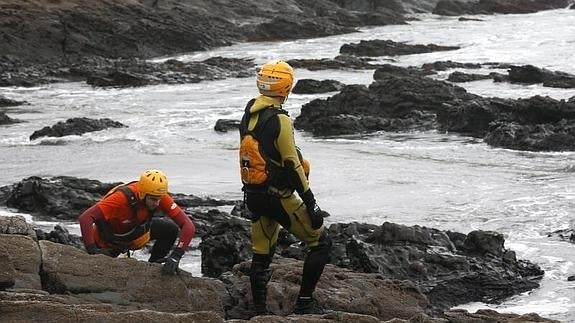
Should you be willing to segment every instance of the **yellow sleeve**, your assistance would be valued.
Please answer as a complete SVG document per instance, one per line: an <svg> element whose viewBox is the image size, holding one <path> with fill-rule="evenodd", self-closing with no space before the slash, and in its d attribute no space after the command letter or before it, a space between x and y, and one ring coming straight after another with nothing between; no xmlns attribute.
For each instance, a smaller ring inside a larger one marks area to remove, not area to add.
<svg viewBox="0 0 575 323"><path fill-rule="evenodd" d="M292 121L287 115L280 114L278 117L280 125L280 130L276 142L276 147L281 156L283 166L286 167L293 165L293 169L295 173L294 176L299 183L295 183L295 188L300 194L306 192L309 188L309 184L304 172L304 169L298 157L294 137L294 131Z"/></svg>

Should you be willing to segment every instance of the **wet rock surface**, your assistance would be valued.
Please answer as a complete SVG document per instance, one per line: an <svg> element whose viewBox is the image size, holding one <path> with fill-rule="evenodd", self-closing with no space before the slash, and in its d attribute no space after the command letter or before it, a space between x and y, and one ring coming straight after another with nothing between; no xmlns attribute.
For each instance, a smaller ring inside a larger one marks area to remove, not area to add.
<svg viewBox="0 0 575 323"><path fill-rule="evenodd" d="M301 94L311 94L331 92L339 91L343 88L344 84L338 81L332 80L321 80L321 81L310 79L302 79L297 81L297 82L292 90L292 93Z"/></svg>
<svg viewBox="0 0 575 323"><path fill-rule="evenodd" d="M340 53L344 54L360 56L394 56L427 53L441 51L455 50L461 48L456 46L440 46L432 44L425 45L417 44L413 45L391 41L392 40L370 40L366 41L362 40L358 43L344 44L340 49Z"/></svg>
<svg viewBox="0 0 575 323"><path fill-rule="evenodd" d="M481 14L491 14L495 13L504 14L517 14L532 13L544 10L565 8L571 3L567 0L553 0L549 1L539 0L535 1L529 0L515 0L511 1L507 0L491 0L469 1L447 0L443 0L438 3L433 11L434 14L452 16L468 14L474 15Z"/></svg>
<svg viewBox="0 0 575 323"><path fill-rule="evenodd" d="M241 202L198 198L191 195L173 194L174 198L194 220L202 241L199 247L202 253L202 274L218 279L195 278L181 271L177 281L161 276L159 265L127 259L114 259L99 255L91 256L84 253L80 239L58 226L48 233L32 229L22 217L0 218L0 245L4 245L9 263L3 265L5 274L0 276L0 286L10 293L1 295L15 314L23 310L13 301L14 297L37 298L54 305L53 296L63 297L56 307L40 307L48 313L70 311L64 304L91 303L98 312L131 313L138 309L173 313L203 311L211 311L223 319L247 319L254 315L250 306L249 273L251 223L242 210ZM467 317L468 312L443 312L451 306L474 301L493 302L536 288L543 272L536 264L517 259L514 252L505 248L503 236L497 232L475 231L465 234L417 226L410 227L386 222L381 225L355 223L330 225L329 232L334 244L330 257L330 263L316 291L318 306L335 311L359 314L383 320L395 318L407 319L416 316L432 319L449 315ZM45 178L31 177L13 185L0 188L0 204L47 219L75 219L86 208L90 206L117 183L108 184L93 180L64 177ZM291 314L299 286L301 266L306 250L293 235L281 230L268 291L269 309L274 316ZM149 287L133 289L132 278L122 274L113 278L105 276L129 271L142 272ZM189 295L207 287L211 300L192 301ZM167 283L177 292L147 295ZM222 206L233 207L231 213L218 210ZM20 293L34 290L33 295ZM486 315L501 315L495 312ZM102 268L95 272L91 268Z"/></svg>
<svg viewBox="0 0 575 323"><path fill-rule="evenodd" d="M573 121L575 117L575 97L568 100L557 100L547 97L536 96L528 99L509 99L487 98L472 94L460 87L424 76L429 69L405 68L388 65L377 69L374 74L374 82L368 86L358 85L345 86L339 93L327 99L316 99L302 106L301 113L294 122L295 128L311 132L317 136L330 136L367 133L377 131L399 132L417 130L429 130L450 131L485 139L488 144L498 147L523 150L552 151L575 150Z"/></svg>
<svg viewBox="0 0 575 323"><path fill-rule="evenodd" d="M386 222L382 226L353 223L349 224L333 224L328 228L334 244L329 263L358 272L377 273L393 279L407 279L413 281L429 299L434 308L441 309L461 303L475 301L496 301L538 286L537 281L543 273L536 265L516 259L513 252L504 248L504 238L496 232L473 231L467 235L416 226L408 227ZM193 219L198 229L198 236L203 237L199 248L202 252L202 273L210 277L217 277L232 269L234 265L251 258L250 223L248 219L217 210L218 206L235 205L233 214L241 214L241 203L204 199L174 193L174 198ZM0 202L19 211L59 220L74 220L117 183L105 184L94 180L60 177L46 179L34 177L1 189ZM292 235L282 230L278 240L278 255L302 260L305 253ZM34 239L49 240L82 248L79 239L61 228L56 227L51 233L35 232ZM5 228L26 226L6 224ZM22 233L23 228L16 231Z"/></svg>
<svg viewBox="0 0 575 323"><path fill-rule="evenodd" d="M103 130L109 128L116 128L127 127L123 124L108 118L99 119L81 118L72 118L63 122L59 122L52 126L47 126L34 132L28 139L33 140L42 137L61 137L71 135L81 135L85 133Z"/></svg>
<svg viewBox="0 0 575 323"><path fill-rule="evenodd" d="M193 277L181 269L176 276L161 276L161 265L125 258L111 258L101 255L90 255L74 247L39 239L22 217L0 218L0 246L5 260L0 278L0 313L5 320L34 320L35 315L42 312L42 319L48 321L70 316L117 321L142 317L145 313L147 318L189 320L201 317L208 322L220 322L233 319L250 319L254 314L250 306L249 273L250 263L237 259L231 268L220 275L218 279ZM346 269L328 264L315 292L317 306L326 310L328 314L299 316L299 320L330 322L376 322L394 319L410 320L417 318L430 322L443 322L446 318L451 320L488 322L496 318L501 322L532 319L536 321L551 322L534 314L523 316L486 311L473 314L463 311L445 311L438 309L433 297L429 297L421 287L420 282L411 278L397 278L385 273ZM382 226L355 224L333 224L329 231L335 237L337 249L348 248L351 240L367 238L396 248L434 249L430 254L442 255L441 263L449 267L448 253L447 249L459 244L476 258L496 258L509 252L504 250L502 237L496 233L478 232L466 236L419 227L407 227L387 223ZM268 307L271 316L265 317L267 322L283 322L291 312L298 292L302 261L276 255L271 266L271 278L268 287ZM395 250L383 257L363 256L364 261L371 258L390 258L391 263L401 254L408 255L407 251ZM426 276L441 275L424 262L419 267L427 268ZM220 233L229 236L239 230L228 227ZM470 268L479 278L486 274L475 266ZM347 246L341 244L342 236L337 231L347 232ZM475 286L466 285L467 291L485 291ZM453 243L452 237L463 239L463 243ZM388 270L410 270L399 266ZM454 276L461 268L450 268ZM508 262L514 262L513 257L506 256ZM522 272L526 280L530 272ZM452 279L444 283L454 284Z"/></svg>
<svg viewBox="0 0 575 323"><path fill-rule="evenodd" d="M243 59L216 57L197 62L184 62L173 59L162 62L154 62L136 58L124 59L115 59L99 57L86 57L66 59L59 59L45 63L31 63L15 58L0 57L0 65L4 64L5 68L0 70L0 86L17 86L28 87L57 82L70 81L85 81L89 84L96 87L135 87L159 84L175 84L196 83L208 80L215 80L233 77L244 77L253 75L255 68L252 59Z"/></svg>

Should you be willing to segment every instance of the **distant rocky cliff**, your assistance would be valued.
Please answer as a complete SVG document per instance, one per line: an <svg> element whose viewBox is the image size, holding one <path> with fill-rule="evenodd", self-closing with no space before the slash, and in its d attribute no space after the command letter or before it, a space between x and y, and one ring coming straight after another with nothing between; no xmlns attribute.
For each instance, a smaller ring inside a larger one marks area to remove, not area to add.
<svg viewBox="0 0 575 323"><path fill-rule="evenodd" d="M319 37L356 31L357 27L371 25L400 24L405 23L404 13L431 12L453 15L484 13L522 13L568 6L571 0L495 0L467 1L410 0L406 1L348 0L297 0L275 1L235 0L110 0L92 1L69 0L0 0L0 62L5 54L29 62L43 62L87 56L100 56L108 58L123 58L130 57L147 58L201 50L246 41L268 41Z"/></svg>

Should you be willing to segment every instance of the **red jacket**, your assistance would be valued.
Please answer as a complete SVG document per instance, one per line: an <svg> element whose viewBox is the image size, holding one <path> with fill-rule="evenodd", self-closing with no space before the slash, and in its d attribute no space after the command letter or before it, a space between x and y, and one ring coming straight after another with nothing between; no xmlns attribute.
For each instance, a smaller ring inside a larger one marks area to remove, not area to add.
<svg viewBox="0 0 575 323"><path fill-rule="evenodd" d="M132 211L128 199L124 193L118 190L107 196L85 211L79 218L83 242L86 247L96 243L100 248L108 248L112 246L109 243L102 239L95 224L99 220L105 221L113 234L122 234L130 231L140 224L146 222L153 213L147 210L143 200L140 201L137 211L137 222L134 221ZM179 241L177 246L185 250L191 241L195 233L195 226L190 219L167 193L161 198L158 209L173 220L180 228L180 234ZM139 195L139 184L135 182L127 185L134 193L137 198Z"/></svg>

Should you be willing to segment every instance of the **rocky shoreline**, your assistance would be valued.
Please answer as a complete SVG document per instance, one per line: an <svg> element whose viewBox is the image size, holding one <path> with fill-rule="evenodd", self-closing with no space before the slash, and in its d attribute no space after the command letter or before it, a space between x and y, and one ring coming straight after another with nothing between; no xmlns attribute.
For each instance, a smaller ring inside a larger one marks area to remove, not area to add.
<svg viewBox="0 0 575 323"><path fill-rule="evenodd" d="M514 251L505 248L503 236L496 232L474 231L466 234L416 226L409 227L387 222L380 225L334 223L328 228L335 242L330 263L317 288L317 302L329 312L323 315L290 316L297 291L304 251L288 233L282 232L269 286L270 316L256 317L249 306L249 221L241 216L241 201L223 201L175 193L175 199L195 221L202 254L202 278L181 271L177 277L161 277L158 266L127 258L113 259L85 254L78 237L59 227L48 233L33 229L22 217L0 217L0 258L9 260L0 263L0 318L9 321L103 321L256 322L556 322L533 314L519 315L483 310L473 313L449 310L452 306L473 301L494 302L537 288L543 272L536 264L516 258ZM156 57L203 50L245 41L270 41L319 37L357 31L357 27L408 23L407 14L425 12L456 16L498 13L525 13L575 6L571 0L504 0L344 1L334 0L265 2L249 0L185 1L167 0L107 1L0 0L0 86L36 86L53 82L82 81L96 87L122 87L188 83L253 75L256 68L251 58L234 59L215 57L200 62L148 61ZM385 64L373 64L369 57L454 49L431 44L405 46L385 40L346 44L339 57L316 60L301 59L289 61L295 68L318 69L374 69L374 82L369 86L335 83L328 80L308 80L298 86L301 93L339 92L330 98L306 103L294 125L317 136L337 136L385 131L436 130L454 132L482 139L492 146L523 150L548 151L575 150L575 97L560 101L545 97L513 100L475 96L453 83L490 78L497 82L515 82L565 88L575 88L575 76L532 66L509 66L504 63L492 63L509 74L478 75L453 72L446 83L429 77L439 70L467 67L458 62L437 62L418 67L402 68ZM33 177L0 189L0 205L50 221L72 221L116 184L69 177L43 178ZM83 118L49 127L31 135L31 140L45 136L79 134L118 125L115 121ZM27 104L0 96L0 125L20 122L6 114ZM238 120L218 121L222 131L236 128ZM230 214L220 211L217 206L235 207ZM557 234L573 241L573 232Z"/></svg>
<svg viewBox="0 0 575 323"><path fill-rule="evenodd" d="M114 259L85 253L78 237L59 227L48 233L33 229L22 217L0 217L0 242L3 259L0 281L0 314L13 320L33 320L39 314L50 322L62 318L67 322L71 314L86 319L124 320L149 316L161 319L195 320L204 312L214 322L239 322L253 318L249 297L250 221L242 217L241 202L198 198L192 195L174 194L175 199L195 221L201 241L203 279L182 271L174 278L160 276L160 266L125 258ZM325 315L287 316L298 322L305 317L307 321L321 320L327 322L382 322L392 320L427 322L493 321L508 322L554 322L532 314L520 316L487 311L472 313L448 310L453 306L473 301L498 302L508 297L537 288L544 273L538 266L526 260L517 259L513 251L505 248L503 236L497 232L475 231L465 234L417 226L410 227L386 222L380 225L334 223L328 228L334 242L329 264L316 292L318 304L327 310ZM0 205L52 221L74 221L81 212L117 184L70 177L39 178L31 177L18 183L0 188ZM265 321L280 322L291 312L297 289L304 251L297 240L285 231L280 234L277 253L273 261L268 297L271 314ZM231 213L219 211L216 206L234 207ZM33 313L21 306L23 302L34 308Z"/></svg>

